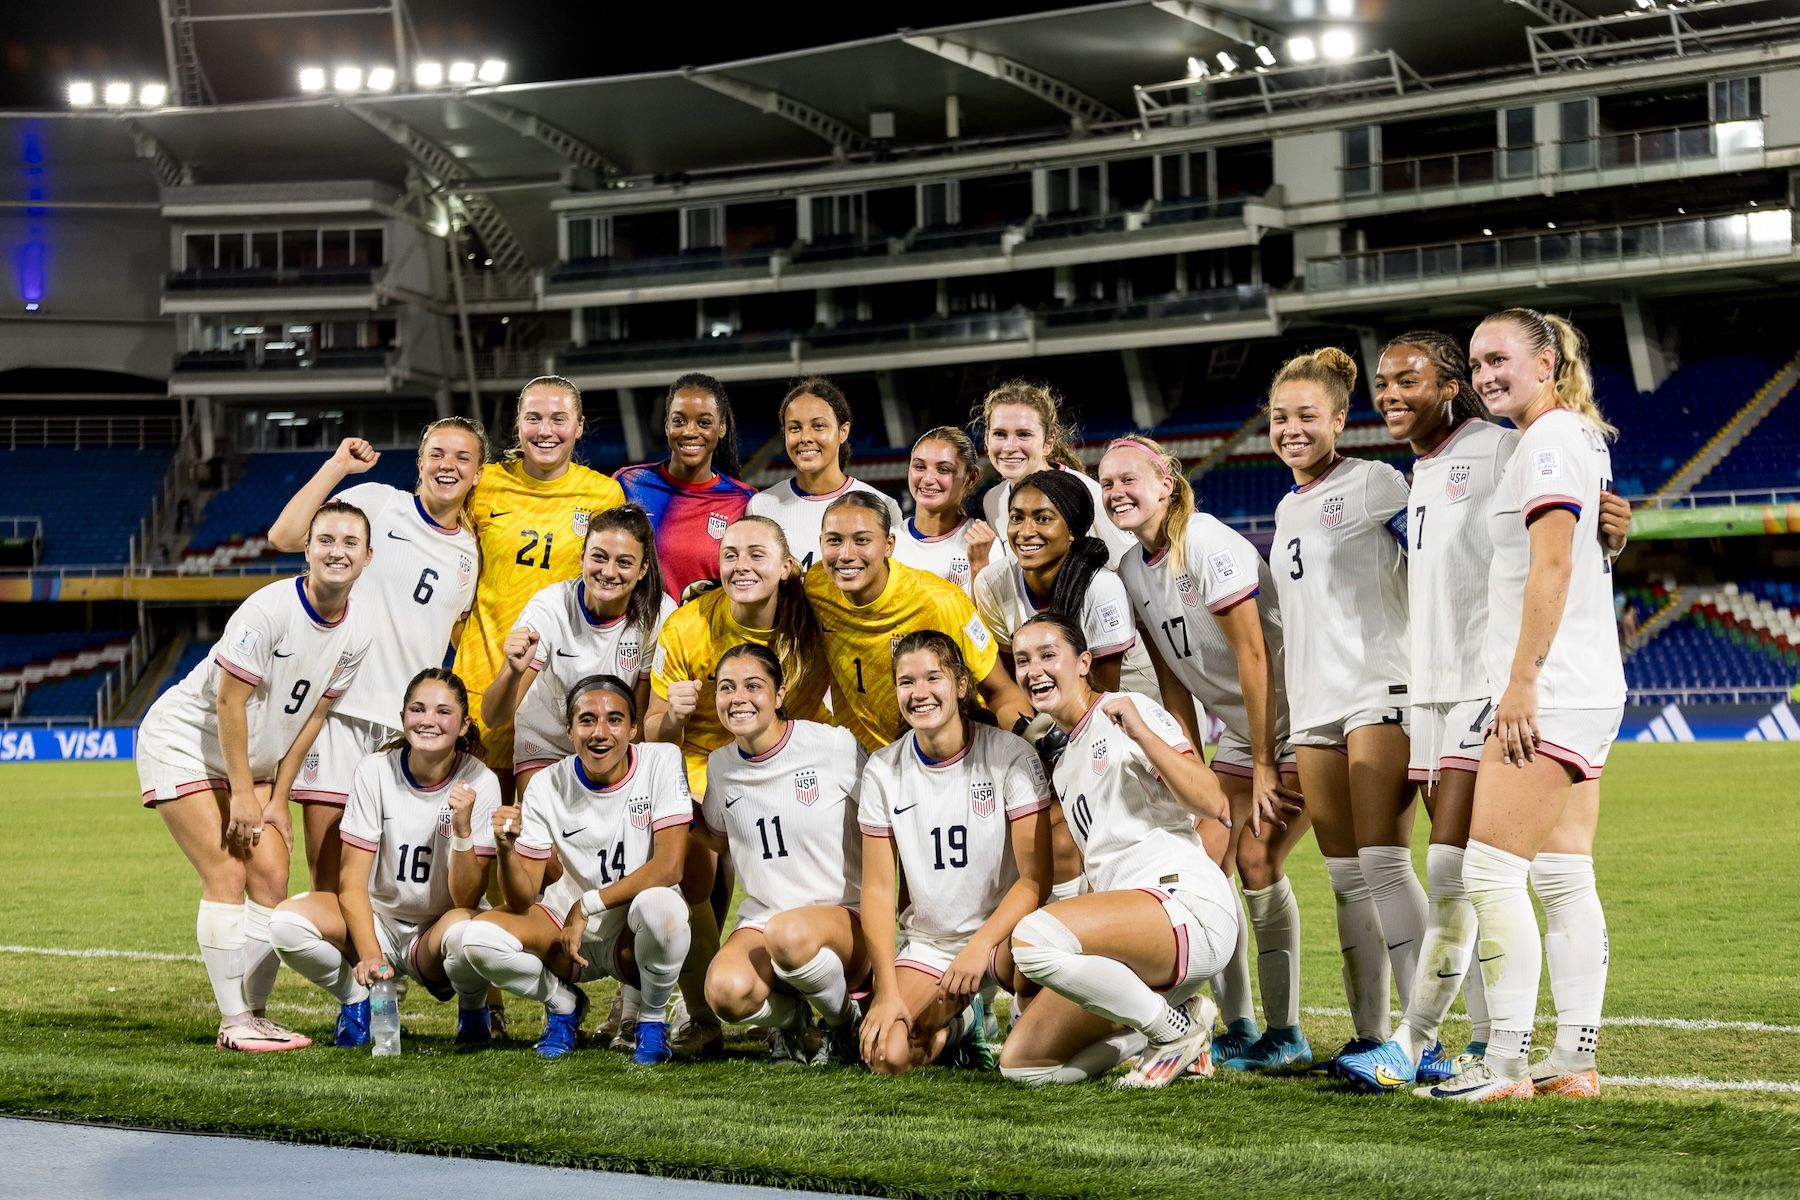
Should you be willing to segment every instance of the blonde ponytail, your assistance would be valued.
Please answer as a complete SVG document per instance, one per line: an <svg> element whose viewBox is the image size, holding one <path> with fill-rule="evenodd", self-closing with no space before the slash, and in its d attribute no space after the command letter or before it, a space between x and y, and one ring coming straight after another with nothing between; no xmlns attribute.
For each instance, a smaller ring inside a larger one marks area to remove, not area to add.
<svg viewBox="0 0 1800 1200"><path fill-rule="evenodd" d="M1358 371L1354 358L1336 346L1326 346L1308 354L1299 355L1286 361L1276 374L1269 388L1269 401L1273 402L1274 394L1282 385L1292 382L1310 382L1320 387L1329 399L1334 414L1348 411L1349 398L1358 378Z"/></svg>
<svg viewBox="0 0 1800 1200"><path fill-rule="evenodd" d="M1586 338L1566 318L1527 308L1509 308L1486 317L1483 323L1505 320L1521 330L1534 354L1549 348L1553 353L1552 387L1556 406L1580 415L1608 439L1616 438L1619 430L1605 419L1595 400L1592 376L1588 361Z"/></svg>

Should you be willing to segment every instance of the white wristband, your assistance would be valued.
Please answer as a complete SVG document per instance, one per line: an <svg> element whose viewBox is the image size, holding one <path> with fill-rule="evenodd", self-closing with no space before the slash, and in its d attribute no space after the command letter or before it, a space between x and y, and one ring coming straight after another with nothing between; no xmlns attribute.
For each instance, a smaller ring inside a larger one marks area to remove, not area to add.
<svg viewBox="0 0 1800 1200"><path fill-rule="evenodd" d="M590 918L598 917L608 910L598 889L590 889L582 895L581 901L582 909L585 915Z"/></svg>
<svg viewBox="0 0 1800 1200"><path fill-rule="evenodd" d="M473 840L471 836L452 836L449 845L452 852L467 852L473 849Z"/></svg>

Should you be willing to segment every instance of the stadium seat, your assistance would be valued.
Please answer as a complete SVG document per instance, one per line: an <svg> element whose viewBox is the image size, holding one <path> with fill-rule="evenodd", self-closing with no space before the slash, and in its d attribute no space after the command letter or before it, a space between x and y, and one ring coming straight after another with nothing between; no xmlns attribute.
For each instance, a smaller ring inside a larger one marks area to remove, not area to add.
<svg viewBox="0 0 1800 1200"><path fill-rule="evenodd" d="M172 448L31 448L0 451L0 517L38 517L44 532L39 566L110 565L128 562L131 541L161 486L172 459Z"/></svg>

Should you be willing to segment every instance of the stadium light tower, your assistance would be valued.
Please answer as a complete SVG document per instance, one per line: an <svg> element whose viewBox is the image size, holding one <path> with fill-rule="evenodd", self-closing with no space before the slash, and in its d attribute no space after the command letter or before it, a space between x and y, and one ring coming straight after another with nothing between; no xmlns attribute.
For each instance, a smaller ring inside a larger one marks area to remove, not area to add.
<svg viewBox="0 0 1800 1200"><path fill-rule="evenodd" d="M321 21L346 17L385 16L391 22L394 78L403 79L411 75L411 49L418 42L404 0L365 0L362 7L291 9L258 6L258 0L249 0L236 11L194 14L187 0L159 0L172 98L182 105L198 105L212 102L214 98L200 61L194 32L197 25L222 22L309 20ZM357 86L346 90L339 81L345 68L340 68L331 80L337 91L359 91L372 71L357 66ZM307 86L312 77L302 70L302 91L325 91L323 79L318 87Z"/></svg>

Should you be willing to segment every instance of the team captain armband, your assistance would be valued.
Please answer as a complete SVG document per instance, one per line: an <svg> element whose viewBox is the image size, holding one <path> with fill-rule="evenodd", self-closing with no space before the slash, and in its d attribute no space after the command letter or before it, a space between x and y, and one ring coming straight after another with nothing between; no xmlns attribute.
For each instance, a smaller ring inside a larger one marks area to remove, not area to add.
<svg viewBox="0 0 1800 1200"><path fill-rule="evenodd" d="M1403 549L1408 548L1407 511L1403 508L1392 515L1384 524L1384 528L1392 535Z"/></svg>

